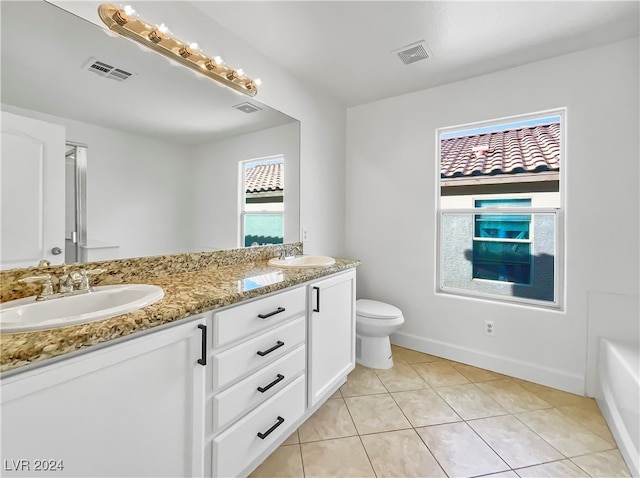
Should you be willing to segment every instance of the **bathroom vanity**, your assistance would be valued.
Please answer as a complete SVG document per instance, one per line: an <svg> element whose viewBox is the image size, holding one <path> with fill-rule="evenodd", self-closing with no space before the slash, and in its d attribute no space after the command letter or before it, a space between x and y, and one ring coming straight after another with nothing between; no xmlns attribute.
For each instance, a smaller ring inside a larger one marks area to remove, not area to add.
<svg viewBox="0 0 640 478"><path fill-rule="evenodd" d="M220 306L203 306L206 310L82 349L15 369L2 374L2 461L5 472L17 476L205 476L212 477L243 476L251 472L303 422L343 383L355 364L355 269L359 261L338 260L334 267L301 270L279 270L257 261L173 275L173 290L168 278L156 278L154 283L165 282L165 298L139 313L164 317L160 309L180 314L184 300L210 303L202 273L225 276L224 283L237 285L232 292L227 286ZM85 335L91 333L92 323L68 328ZM0 337L28 342L29 333ZM110 321L127 320L126 316L95 323L96 331ZM189 278L195 286L186 293L181 280Z"/></svg>

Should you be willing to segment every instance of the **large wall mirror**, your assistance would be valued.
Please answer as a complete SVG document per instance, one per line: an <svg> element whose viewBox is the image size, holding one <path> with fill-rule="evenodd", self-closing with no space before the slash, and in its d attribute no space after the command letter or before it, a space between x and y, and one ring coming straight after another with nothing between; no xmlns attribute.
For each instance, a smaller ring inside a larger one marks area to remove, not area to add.
<svg viewBox="0 0 640 478"><path fill-rule="evenodd" d="M299 188L300 122L250 98L230 90L123 38L108 35L104 29L42 0L25 2L1 2L1 99L3 113L63 127L67 155L66 172L55 177L67 177L66 195L79 194L85 213L85 231L69 231L71 222L60 216L60 228L67 224L67 244L73 232L81 243L77 261L87 261L223 249L244 246L242 225L247 161L262 159L270 165L284 157L284 168L265 167L284 176L284 242L299 241ZM3 206L3 242L21 245L26 230L41 227L19 200ZM86 176L76 192L68 186L74 179L72 159L85 156ZM10 176L14 169L5 166L3 158L2 185L24 181ZM35 225L23 227L18 223L6 224L4 217L32 221ZM7 265L3 259L3 268L37 265L13 262ZM46 201L40 197L34 202L45 201L38 211L47 211ZM2 158L11 156L3 145ZM63 262L63 254L51 262ZM48 254L51 244L42 246ZM57 246L64 249L64 240Z"/></svg>

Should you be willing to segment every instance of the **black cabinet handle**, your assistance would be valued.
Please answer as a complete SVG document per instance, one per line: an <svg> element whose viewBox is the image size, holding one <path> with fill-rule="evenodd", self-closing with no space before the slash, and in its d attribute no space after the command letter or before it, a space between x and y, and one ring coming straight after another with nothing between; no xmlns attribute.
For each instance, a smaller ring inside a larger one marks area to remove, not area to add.
<svg viewBox="0 0 640 478"><path fill-rule="evenodd" d="M201 338L202 342L201 349L201 358L196 361L205 367L207 363L206 357L207 359L207 326L203 324L199 324L198 327L201 331Z"/></svg>
<svg viewBox="0 0 640 478"><path fill-rule="evenodd" d="M285 311L286 309L283 307L278 307L276 310L266 314L258 314L258 317L262 319L268 318L272 316L280 313Z"/></svg>
<svg viewBox="0 0 640 478"><path fill-rule="evenodd" d="M257 354L261 356L264 356L285 345L285 343L281 341L277 341L275 346L272 347L264 351L258 351Z"/></svg>
<svg viewBox="0 0 640 478"><path fill-rule="evenodd" d="M313 312L320 312L320 288L315 286L313 288L316 292L316 308L313 309Z"/></svg>
<svg viewBox="0 0 640 478"><path fill-rule="evenodd" d="M264 433L258 432L257 435L259 438L264 439L283 423L284 423L285 419L279 416L277 418L277 423L275 424L265 432Z"/></svg>
<svg viewBox="0 0 640 478"><path fill-rule="evenodd" d="M266 386L264 387L257 387L257 391L263 393L265 392L281 381L285 378L283 374L277 374L277 378Z"/></svg>

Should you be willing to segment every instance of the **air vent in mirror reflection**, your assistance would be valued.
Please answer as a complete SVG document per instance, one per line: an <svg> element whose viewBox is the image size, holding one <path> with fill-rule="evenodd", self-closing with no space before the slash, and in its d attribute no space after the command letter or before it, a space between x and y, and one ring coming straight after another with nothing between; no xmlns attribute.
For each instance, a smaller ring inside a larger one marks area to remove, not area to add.
<svg viewBox="0 0 640 478"><path fill-rule="evenodd" d="M93 58L90 58L88 62L82 68L97 74L103 77L119 81L124 81L132 77L133 73L129 72Z"/></svg>

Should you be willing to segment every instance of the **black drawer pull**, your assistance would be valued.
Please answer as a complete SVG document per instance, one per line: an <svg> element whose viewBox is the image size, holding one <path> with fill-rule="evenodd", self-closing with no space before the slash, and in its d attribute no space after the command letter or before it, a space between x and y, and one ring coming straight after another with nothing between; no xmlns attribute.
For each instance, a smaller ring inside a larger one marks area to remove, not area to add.
<svg viewBox="0 0 640 478"><path fill-rule="evenodd" d="M199 323L198 327L201 331L201 358L197 360L198 363L206 367L207 361L207 326Z"/></svg>
<svg viewBox="0 0 640 478"><path fill-rule="evenodd" d="M286 309L283 307L278 307L276 310L266 314L258 314L258 317L262 319L265 319L285 311Z"/></svg>
<svg viewBox="0 0 640 478"><path fill-rule="evenodd" d="M316 292L316 308L315 308L311 311L316 312L320 312L320 288L315 286L313 288Z"/></svg>
<svg viewBox="0 0 640 478"><path fill-rule="evenodd" d="M258 432L257 435L259 438L264 439L283 423L284 423L285 419L279 416L277 418L277 423L275 424L265 432L264 433Z"/></svg>
<svg viewBox="0 0 640 478"><path fill-rule="evenodd" d="M271 383L264 387L257 387L257 391L263 393L265 392L285 378L283 374L277 374L277 378L272 382Z"/></svg>
<svg viewBox="0 0 640 478"><path fill-rule="evenodd" d="M258 351L257 354L261 356L264 356L285 345L284 342L280 341L277 341L275 346L274 346L270 348L265 351Z"/></svg>

